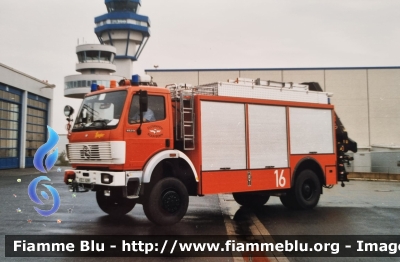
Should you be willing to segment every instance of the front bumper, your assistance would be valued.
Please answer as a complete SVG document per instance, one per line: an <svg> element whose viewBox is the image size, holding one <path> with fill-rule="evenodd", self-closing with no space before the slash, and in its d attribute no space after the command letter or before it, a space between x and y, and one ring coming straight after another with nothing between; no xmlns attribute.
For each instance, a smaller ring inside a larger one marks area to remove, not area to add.
<svg viewBox="0 0 400 262"><path fill-rule="evenodd" d="M109 188L118 187L124 187L124 195L128 198L138 198L142 182L143 171L135 171L113 172L108 171L86 170L65 170L65 179L70 179L75 180L75 182L84 186L84 187L94 189L95 187L104 186Z"/></svg>

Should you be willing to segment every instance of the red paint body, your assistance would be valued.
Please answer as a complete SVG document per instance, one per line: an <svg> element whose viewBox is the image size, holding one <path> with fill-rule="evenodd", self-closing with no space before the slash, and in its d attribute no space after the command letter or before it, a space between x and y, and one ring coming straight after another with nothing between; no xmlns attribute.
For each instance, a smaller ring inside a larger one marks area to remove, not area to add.
<svg viewBox="0 0 400 262"><path fill-rule="evenodd" d="M290 153L290 135L289 107L328 109L332 111L332 121L335 121L333 106L328 104L320 104L244 98L201 95L194 95L195 131L196 137L194 150L183 151L190 159L194 166L199 178L197 193L201 195L221 193L288 189L292 186L296 167L300 161L309 158L316 160L324 174L324 184L328 185L337 184L336 164L337 157L335 136L333 140L334 153L326 154L294 155ZM90 164L82 165L73 163L73 168L80 169L90 168L94 169L105 168L111 171L128 171L143 170L146 164L154 155L165 150L174 149L176 140L174 129L175 117L175 104L171 99L170 90L165 88L144 86L135 87L121 87L95 92L88 95L127 89L127 96L118 126L111 130L102 130L73 132L68 135L70 143L83 142L114 141L126 141L126 159L125 164L114 165ZM201 101L208 101L238 103L245 104L247 169L242 170L202 171L201 110ZM250 169L249 142L248 104L286 106L287 128L287 141L289 166L285 168ZM149 95L157 95L165 97L165 119L160 121L143 123L141 127L142 131L141 136L133 131L138 129L139 123L130 124L127 120L132 99L138 90L146 90ZM332 123L333 129L336 123ZM251 176L251 183L248 182ZM335 130L331 131L335 135Z"/></svg>

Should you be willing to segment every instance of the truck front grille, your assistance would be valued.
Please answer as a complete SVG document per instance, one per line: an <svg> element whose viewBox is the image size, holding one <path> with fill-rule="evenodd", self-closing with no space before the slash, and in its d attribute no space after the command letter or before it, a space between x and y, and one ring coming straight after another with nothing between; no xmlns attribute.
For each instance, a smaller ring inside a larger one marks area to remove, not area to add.
<svg viewBox="0 0 400 262"><path fill-rule="evenodd" d="M68 157L71 163L87 163L94 162L98 163L103 161L108 162L112 161L112 152L110 142L103 142L99 143L75 143L67 145L67 151Z"/></svg>

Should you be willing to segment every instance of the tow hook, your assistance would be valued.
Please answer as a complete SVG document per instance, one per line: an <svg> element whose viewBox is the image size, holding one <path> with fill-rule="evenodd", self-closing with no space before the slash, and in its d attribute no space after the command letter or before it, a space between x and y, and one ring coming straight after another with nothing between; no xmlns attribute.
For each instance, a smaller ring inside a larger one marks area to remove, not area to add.
<svg viewBox="0 0 400 262"><path fill-rule="evenodd" d="M89 190L84 188L83 187L83 191L80 191L79 188L80 188L79 184L76 179L73 180L71 179L68 180L69 184L68 184L71 191L72 189L72 192L88 192ZM94 189L94 183L92 183L91 186L90 190L92 190Z"/></svg>
<svg viewBox="0 0 400 262"><path fill-rule="evenodd" d="M74 192L79 192L79 185L77 181L76 180L75 178L71 183L71 188L73 191Z"/></svg>

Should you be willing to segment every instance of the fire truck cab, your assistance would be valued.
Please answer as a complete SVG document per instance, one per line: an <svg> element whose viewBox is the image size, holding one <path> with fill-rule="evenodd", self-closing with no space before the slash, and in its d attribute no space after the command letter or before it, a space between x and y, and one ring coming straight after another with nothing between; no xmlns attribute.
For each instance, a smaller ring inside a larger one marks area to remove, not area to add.
<svg viewBox="0 0 400 262"><path fill-rule="evenodd" d="M357 151L357 144L347 137L347 133L337 117L330 102L331 94L323 92L316 83L299 84L247 79L239 79L193 87L175 84L162 88L135 75L132 80L122 80L118 85L106 90L100 86L92 85L92 92L86 95L73 125L69 128L67 154L73 169L65 172L64 181L95 191L98 205L106 213L113 216L121 216L130 212L137 203L142 204L145 213L149 220L160 225L169 225L179 222L187 211L190 196L202 196L210 194L232 193L238 204L255 208L265 205L270 196L279 196L285 207L297 209L311 209L317 205L323 187L330 187L340 181L348 181L344 164L352 159L345 154L348 150ZM72 122L73 109L67 106L65 112L68 121Z"/></svg>

